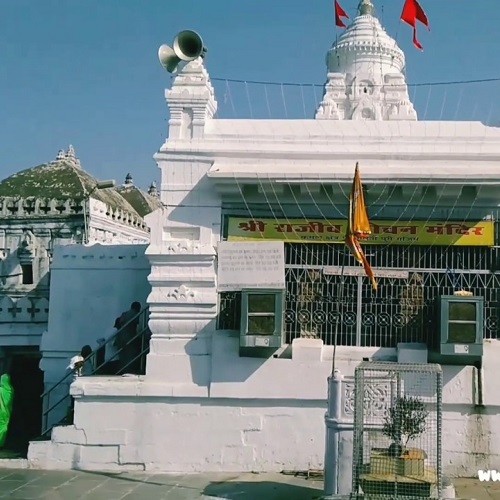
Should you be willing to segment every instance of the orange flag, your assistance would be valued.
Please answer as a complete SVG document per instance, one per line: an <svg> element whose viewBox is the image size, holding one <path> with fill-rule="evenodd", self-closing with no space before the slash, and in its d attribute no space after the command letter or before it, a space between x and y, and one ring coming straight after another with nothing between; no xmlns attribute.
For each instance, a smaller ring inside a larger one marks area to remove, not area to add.
<svg viewBox="0 0 500 500"><path fill-rule="evenodd" d="M403 9L401 16L401 20L409 25L413 28L413 44L420 50L424 50L417 38L417 21L421 22L430 32L430 27L428 18L425 12L417 0L406 0Z"/></svg>
<svg viewBox="0 0 500 500"><path fill-rule="evenodd" d="M375 290L377 290L377 283L372 268L368 262L361 246L358 240L367 238L371 236L371 229L364 197L363 189L359 171L359 166L357 162L349 202L349 216L345 242L353 254L357 261L363 265L366 274L370 279Z"/></svg>
<svg viewBox="0 0 500 500"><path fill-rule="evenodd" d="M346 28L346 26L342 19L342 18L346 18L349 19L349 17L342 7L340 5L338 1L339 0L335 0L334 4L335 10L335 17L336 25L337 27Z"/></svg>

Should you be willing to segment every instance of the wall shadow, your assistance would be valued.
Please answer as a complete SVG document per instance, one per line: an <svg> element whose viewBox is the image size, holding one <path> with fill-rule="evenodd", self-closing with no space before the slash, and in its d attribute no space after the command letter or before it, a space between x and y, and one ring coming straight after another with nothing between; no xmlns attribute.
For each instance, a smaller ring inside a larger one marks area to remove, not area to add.
<svg viewBox="0 0 500 500"><path fill-rule="evenodd" d="M296 485L270 481L257 481L253 482L247 481L235 482L229 481L227 482L213 482L204 489L203 494L209 497L222 499L253 500L260 498L271 500L301 500L320 499L322 495L322 482L313 483L309 486Z"/></svg>
<svg viewBox="0 0 500 500"><path fill-rule="evenodd" d="M204 206L205 210L200 209L200 204L207 205L207 199L209 204L213 204L213 210L219 210L222 202L219 195L214 188L208 177L205 175L192 186L190 190L181 201L175 201L176 206L170 210L168 218L168 223L172 222L186 224L192 227L193 221L193 210L201 211L200 216L196 221L196 225L203 228L211 229L213 221L204 216L208 213L210 218L210 209ZM196 163L203 163L206 167L207 173L213 163L213 160L205 161L200 160ZM186 210L188 207L192 210Z"/></svg>
<svg viewBox="0 0 500 500"><path fill-rule="evenodd" d="M268 360L272 359L276 350L272 349L264 353L255 351L255 356L240 356L239 337L238 333L233 333L218 331L214 331L214 325L210 324L206 328L205 338L209 339L209 352L206 356L210 371L209 374L209 383L241 383L246 381L260 369ZM196 361L198 356L192 354L197 340L193 339L186 345L186 353L191 354L191 358L190 356L193 381L197 384L201 381L204 375L201 368L206 365ZM199 333L203 334L204 330Z"/></svg>

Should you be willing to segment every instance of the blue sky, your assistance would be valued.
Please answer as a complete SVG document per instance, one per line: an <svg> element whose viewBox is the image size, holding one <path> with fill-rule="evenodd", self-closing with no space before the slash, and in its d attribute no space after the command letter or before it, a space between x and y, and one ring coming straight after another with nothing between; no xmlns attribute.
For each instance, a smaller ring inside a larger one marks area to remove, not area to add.
<svg viewBox="0 0 500 500"><path fill-rule="evenodd" d="M152 156L166 138L168 116L163 94L171 79L157 62L157 48L163 43L171 44L174 34L183 29L195 29L202 35L209 50L206 61L211 78L322 84L326 77L325 54L336 37L332 0L0 0L0 177L54 159L58 150L72 143L86 170L102 179L113 178L122 183L127 172L131 172L137 184L146 185L160 175ZM407 57L407 74L409 83L467 80L500 77L498 46L499 0L432 0L420 0L430 19L432 32L419 28L419 37L426 50L422 53L413 48L410 28L398 22L404 0L375 0L379 16L390 35L396 38ZM321 87L314 93L311 87L273 87L215 81L221 118L268 117L267 95L273 117L312 117L316 101L321 97ZM410 93L421 119L478 119L498 124L500 120L500 82L486 84L411 88ZM354 15L358 0L341 0L341 4L350 15Z"/></svg>

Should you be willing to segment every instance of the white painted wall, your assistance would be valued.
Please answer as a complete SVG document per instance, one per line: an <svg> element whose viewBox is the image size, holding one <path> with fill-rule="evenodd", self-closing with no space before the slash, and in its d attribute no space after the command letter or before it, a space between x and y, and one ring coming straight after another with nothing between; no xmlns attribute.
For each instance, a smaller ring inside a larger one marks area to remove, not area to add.
<svg viewBox="0 0 500 500"><path fill-rule="evenodd" d="M39 346L41 341L42 336L47 327L47 323L10 323L0 324L0 346Z"/></svg>
<svg viewBox="0 0 500 500"><path fill-rule="evenodd" d="M104 244L147 244L149 241L149 231L143 219L136 215L133 215L120 209L112 209L103 202L99 200L91 198L88 202L89 216L88 227L89 225L89 241Z"/></svg>
<svg viewBox="0 0 500 500"><path fill-rule="evenodd" d="M54 249L54 257L51 269L50 305L48 327L41 340L42 359L39 367L45 372L45 390L49 388L65 375L69 359L80 351L85 343L97 348L96 339L112 334L115 319L136 300L145 306L150 287L147 278L150 271L149 263L145 256L145 245L96 245L91 246L71 245L59 246ZM60 390L61 394L67 393L68 389L67 385L63 385Z"/></svg>
<svg viewBox="0 0 500 500"><path fill-rule="evenodd" d="M229 333L217 333L212 339L211 378L199 378L199 373L192 371L192 384L208 387L209 397L188 397L176 390L176 384L142 377L122 378L80 378L71 388L76 400L75 427L58 428L54 433L52 442L32 443L29 458L32 467L64 469L74 467L91 470L157 470L173 472L207 471L268 471L321 469L324 461L327 378L331 370L331 347L322 348L322 361L294 355L292 359L272 359L240 358L237 352L237 338ZM474 368L443 366L444 384L443 466L446 475L468 477L474 476L478 469L496 468L500 460L500 439L495 431L500 424L500 395L496 387L497 360L500 355L500 344L494 340L485 345L485 408L482 412L474 407ZM336 365L345 376L353 376L355 367L362 357L373 356L384 359L395 350L339 347ZM350 462L352 455L352 435L348 432L342 435L341 458L344 470L342 484L350 486ZM196 347L191 347L191 353L196 357Z"/></svg>

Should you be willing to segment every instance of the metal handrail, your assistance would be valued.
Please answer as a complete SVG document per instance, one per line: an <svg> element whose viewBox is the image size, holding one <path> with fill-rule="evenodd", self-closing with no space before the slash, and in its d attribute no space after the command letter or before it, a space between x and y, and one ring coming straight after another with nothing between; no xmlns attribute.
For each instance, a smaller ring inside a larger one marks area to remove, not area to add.
<svg viewBox="0 0 500 500"><path fill-rule="evenodd" d="M122 374L132 363L141 357L141 371L144 371L145 358L144 355L149 349L149 335L150 333L148 325L149 313L149 307L146 307L132 318L94 351L88 357L84 359L84 364L90 361L92 368L91 375L95 375L101 368L111 361L118 359L119 355L128 345L141 338L141 349L139 354L125 365L121 367L116 375ZM139 323L137 328L138 332L110 358L106 359L98 366L96 360L98 352L106 349L106 346L115 342L117 338L129 325L137 320L139 318ZM70 394L67 393L55 403L51 405L47 404L47 408L43 410L42 415L43 427L41 437L45 436L52 428L48 426L48 416L54 409L70 398ZM50 400L50 394L58 387L67 382L69 378L74 376L76 369L69 372L40 396L47 399L48 403Z"/></svg>

